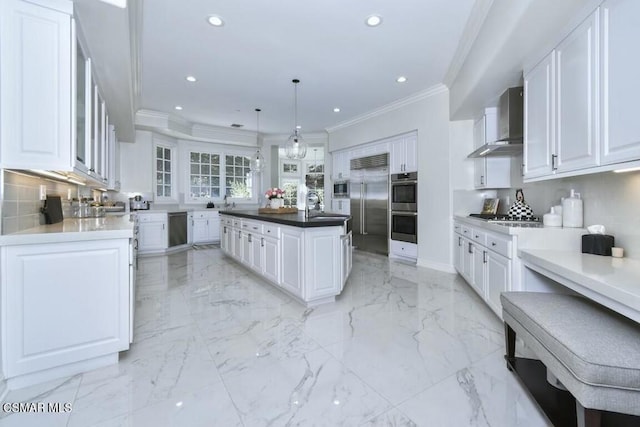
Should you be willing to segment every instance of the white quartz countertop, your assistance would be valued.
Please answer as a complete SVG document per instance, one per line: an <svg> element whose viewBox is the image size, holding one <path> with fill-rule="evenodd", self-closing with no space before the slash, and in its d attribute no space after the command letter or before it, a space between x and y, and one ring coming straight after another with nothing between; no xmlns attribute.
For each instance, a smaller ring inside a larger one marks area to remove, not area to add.
<svg viewBox="0 0 640 427"><path fill-rule="evenodd" d="M519 255L526 267L538 272L577 292L640 323L640 260L595 255L572 251L531 249L519 250Z"/></svg>
<svg viewBox="0 0 640 427"><path fill-rule="evenodd" d="M117 216L107 216L100 218L84 218L80 219L74 218L66 219L62 222L55 224L43 225L16 233L0 236L0 245L13 245L70 242L71 241L97 240L121 238L132 238L134 225L131 214Z"/></svg>

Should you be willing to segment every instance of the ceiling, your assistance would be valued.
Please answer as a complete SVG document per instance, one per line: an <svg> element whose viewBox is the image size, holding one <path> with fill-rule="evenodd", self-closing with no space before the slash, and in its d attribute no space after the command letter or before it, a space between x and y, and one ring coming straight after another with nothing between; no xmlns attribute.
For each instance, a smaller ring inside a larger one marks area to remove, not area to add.
<svg viewBox="0 0 640 427"><path fill-rule="evenodd" d="M474 0L348 0L282 0L276 1L242 0L132 0L138 2L137 11L138 92L135 100L136 108L172 114L191 123L227 127L238 123L251 132L256 130L256 107L261 108L260 131L267 134L289 134L294 128L294 78L298 78L298 121L303 133L320 132L442 83L449 68L474 5ZM374 28L365 25L365 19L372 14L381 15L383 24ZM222 27L213 27L206 21L209 15L218 15L225 21ZM185 80L188 74L197 77L195 84ZM398 76L406 76L406 83L396 83ZM183 106L181 111L174 110L176 105Z"/></svg>

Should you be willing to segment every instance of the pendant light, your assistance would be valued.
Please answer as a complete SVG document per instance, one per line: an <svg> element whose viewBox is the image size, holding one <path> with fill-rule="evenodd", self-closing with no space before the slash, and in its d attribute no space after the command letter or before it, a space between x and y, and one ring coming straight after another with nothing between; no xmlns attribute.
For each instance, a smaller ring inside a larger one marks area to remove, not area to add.
<svg viewBox="0 0 640 427"><path fill-rule="evenodd" d="M306 155L307 145L299 131L297 117L297 85L301 81L297 79L293 79L294 87L294 113L295 123L294 132L289 137L285 144L286 157L290 159L304 159Z"/></svg>
<svg viewBox="0 0 640 427"><path fill-rule="evenodd" d="M258 148L255 154L250 161L250 171L254 173L261 173L264 169L265 165L265 161L263 156L261 155L259 145L259 126L260 124L259 119L259 115L262 109L256 108L257 122L257 128L256 135Z"/></svg>

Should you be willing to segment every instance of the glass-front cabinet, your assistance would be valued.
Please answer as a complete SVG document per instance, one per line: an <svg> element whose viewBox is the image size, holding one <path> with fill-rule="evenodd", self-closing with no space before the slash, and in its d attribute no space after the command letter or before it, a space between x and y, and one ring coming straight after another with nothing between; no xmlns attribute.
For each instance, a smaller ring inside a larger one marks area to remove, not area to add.
<svg viewBox="0 0 640 427"><path fill-rule="evenodd" d="M85 54L81 44L77 42L76 57L76 157L75 168L82 172L87 173L91 167L92 153L91 151L92 145L91 141L92 137L91 121L92 109L92 94L91 61Z"/></svg>

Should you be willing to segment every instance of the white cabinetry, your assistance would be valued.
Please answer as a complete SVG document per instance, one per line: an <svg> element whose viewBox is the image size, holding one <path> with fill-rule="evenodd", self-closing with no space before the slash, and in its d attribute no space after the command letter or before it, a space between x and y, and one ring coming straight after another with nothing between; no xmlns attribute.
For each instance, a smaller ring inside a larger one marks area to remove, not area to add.
<svg viewBox="0 0 640 427"><path fill-rule="evenodd" d="M346 198L341 198L343 199L333 199L331 202L331 212L336 213L347 215L351 214L350 213L350 200Z"/></svg>
<svg viewBox="0 0 640 427"><path fill-rule="evenodd" d="M138 215L139 233L139 245L138 250L140 254L157 252L161 252L167 249L168 245L167 213L141 213L139 212L135 214Z"/></svg>
<svg viewBox="0 0 640 427"><path fill-rule="evenodd" d="M601 103L600 107L601 121L601 163L609 164L640 159L640 121L637 116L637 103L640 98L640 57L631 53L640 37L640 27L637 20L640 15L640 2L633 0L606 0L601 6L601 42L600 46L601 58Z"/></svg>
<svg viewBox="0 0 640 427"><path fill-rule="evenodd" d="M634 115L636 99L640 96L640 85L637 76L640 71L640 60L629 53L640 33L636 18L640 10L640 4L631 0L607 0L566 37L543 61L525 73L525 102L524 177L526 181L606 171L623 167L620 163L640 161L640 124Z"/></svg>
<svg viewBox="0 0 640 427"><path fill-rule="evenodd" d="M348 179L350 175L350 151L338 151L333 153L332 154L332 172L331 176L333 180L341 180Z"/></svg>
<svg viewBox="0 0 640 427"><path fill-rule="evenodd" d="M391 173L398 173L413 172L417 171L417 134L412 133L400 137L390 142L389 148L390 154Z"/></svg>
<svg viewBox="0 0 640 427"><path fill-rule="evenodd" d="M300 297L303 297L302 290L302 280L303 262L305 255L303 251L303 235L302 231L297 229L288 227L281 230L281 285L290 292Z"/></svg>
<svg viewBox="0 0 640 427"><path fill-rule="evenodd" d="M130 290L129 277L129 239L108 239L106 240L5 246L1 248L1 255L5 266L2 270L2 309L3 313L2 360L5 377L11 381L17 377L53 369L67 369L67 374L78 373L69 371L74 364L111 356L110 364L117 362L117 352L128 349L130 340L129 319Z"/></svg>
<svg viewBox="0 0 640 427"><path fill-rule="evenodd" d="M198 244L211 243L220 241L220 218L217 211L194 211L192 214L192 244Z"/></svg>
<svg viewBox="0 0 640 427"><path fill-rule="evenodd" d="M513 254L515 245L511 236L507 235L502 235L484 230L480 227L472 227L455 221L454 226L454 267L497 315L501 317L500 293L512 290L514 282L513 271Z"/></svg>
<svg viewBox="0 0 640 427"><path fill-rule="evenodd" d="M545 176L552 173L552 155L554 155L554 90L555 68L555 53L554 51L528 72L524 76L524 127L523 172L525 179Z"/></svg>
<svg viewBox="0 0 640 427"><path fill-rule="evenodd" d="M510 167L511 161L509 157L482 157L474 159L474 184L475 188L510 188ZM487 108L482 116L474 122L474 148L478 148L487 143L491 143L497 141L498 129L497 108Z"/></svg>
<svg viewBox="0 0 640 427"><path fill-rule="evenodd" d="M555 126L556 130L555 149L556 161L553 165L558 172L570 171L598 165L597 137L598 138L596 123L597 117L596 95L597 87L597 51L598 13L595 12L579 26L568 35L556 48L556 111Z"/></svg>
<svg viewBox="0 0 640 427"><path fill-rule="evenodd" d="M72 171L75 159L73 146L72 111L73 81L72 62L75 58L75 42L73 34L73 3L65 1L52 2L50 7L43 7L30 2L17 0L3 0L0 4L0 158L0 164L6 168Z"/></svg>
<svg viewBox="0 0 640 427"><path fill-rule="evenodd" d="M225 253L233 257L283 290L308 304L316 304L334 299L341 291L351 271L352 260L351 256L352 243L350 234L344 235L344 226L308 227L281 226L271 222L255 220L239 220L232 216L221 214L222 249Z"/></svg>

